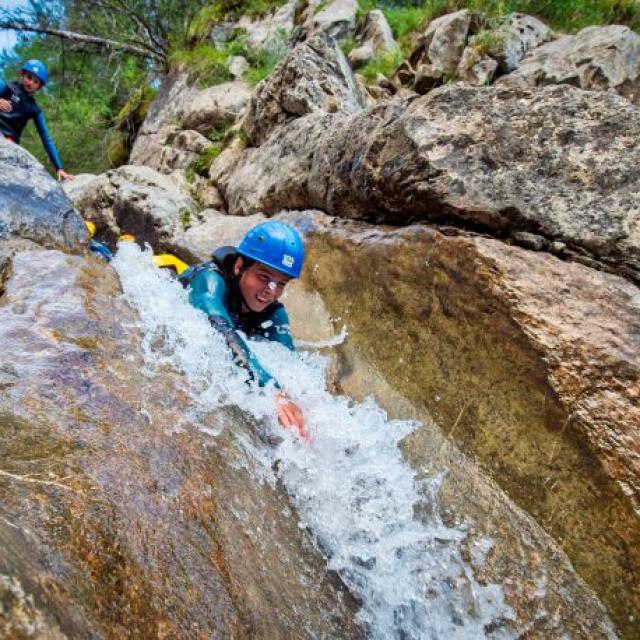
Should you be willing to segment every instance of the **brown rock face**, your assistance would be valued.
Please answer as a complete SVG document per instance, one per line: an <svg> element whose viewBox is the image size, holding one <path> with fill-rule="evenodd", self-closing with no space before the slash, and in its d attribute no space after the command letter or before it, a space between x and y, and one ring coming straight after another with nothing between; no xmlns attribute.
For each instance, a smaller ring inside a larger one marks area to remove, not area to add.
<svg viewBox="0 0 640 640"><path fill-rule="evenodd" d="M247 149L238 159L234 169L217 182L232 213L276 212L284 208L319 209L337 216L400 224L421 220L465 226L505 238L524 231L541 237L544 246L594 264L599 263L640 281L640 220L635 196L640 180L640 158L634 141L640 134L640 113L619 96L556 86L535 91L472 87L458 84L440 88L406 106L399 103L384 103L347 117L341 114L310 114L283 127L258 149Z"/></svg>
<svg viewBox="0 0 640 640"><path fill-rule="evenodd" d="M351 619L356 606L334 585L294 516L283 516L287 500L281 489L258 483L246 469L247 460L229 426L251 438L251 424L238 411L222 411L210 416L210 426L223 432L213 440L188 421L188 399L179 377L168 370L153 379L143 375L139 339L131 309L121 300L115 274L104 264L42 250L16 254L0 308L0 386L0 638L54 638L356 638L360 636Z"/></svg>
<svg viewBox="0 0 640 640"><path fill-rule="evenodd" d="M399 231L344 223L325 228L315 220L305 283L320 293L332 316L341 318L350 334L337 368L339 384L353 390L358 360L380 374L392 390L378 394L394 416L403 410L396 396L408 399L415 410L431 415L442 432L491 473L492 477L556 539L580 574L601 596L624 637L635 638L640 607L640 359L640 296L636 287L621 278L482 237L447 237L426 227L412 226ZM437 440L426 426L407 440L407 456L417 468L429 467ZM363 396L378 391L366 376L359 385Z"/></svg>

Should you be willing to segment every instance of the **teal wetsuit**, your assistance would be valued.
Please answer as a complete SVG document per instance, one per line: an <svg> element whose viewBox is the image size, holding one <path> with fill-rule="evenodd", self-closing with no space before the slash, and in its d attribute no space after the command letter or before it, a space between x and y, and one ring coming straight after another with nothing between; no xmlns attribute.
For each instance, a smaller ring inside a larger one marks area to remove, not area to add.
<svg viewBox="0 0 640 640"><path fill-rule="evenodd" d="M238 331L242 331L248 338L278 342L293 351L295 347L290 329L288 315L283 305L276 301L261 312L243 311L241 294L236 280L231 271L237 255L234 247L223 247L214 253L214 260L188 269L178 279L190 289L189 299L192 305L206 313L212 326L223 334L237 361L249 370L252 377L262 386L272 380L279 389L277 381L265 370Z"/></svg>

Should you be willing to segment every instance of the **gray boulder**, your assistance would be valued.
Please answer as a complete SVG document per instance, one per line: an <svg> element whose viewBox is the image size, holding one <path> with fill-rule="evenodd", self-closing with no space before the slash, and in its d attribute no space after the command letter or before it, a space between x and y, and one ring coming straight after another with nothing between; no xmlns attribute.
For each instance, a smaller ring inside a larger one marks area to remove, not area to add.
<svg viewBox="0 0 640 640"><path fill-rule="evenodd" d="M242 121L243 129L252 145L260 145L269 137L277 126L313 112L357 112L363 108L363 100L345 56L332 38L325 36L317 36L294 48L269 77L260 84L252 96Z"/></svg>
<svg viewBox="0 0 640 640"><path fill-rule="evenodd" d="M507 73L512 71L518 67L520 61L527 52L543 44L551 39L551 31L548 26L535 17L520 13L512 13L506 17L500 27L495 33L495 42L489 49L489 54L497 61L501 71Z"/></svg>
<svg viewBox="0 0 640 640"><path fill-rule="evenodd" d="M640 37L627 27L615 25L600 27L595 26L584 29L574 36L565 36L557 40L536 48L523 58L518 69L512 73L500 79L500 83L509 86L538 86L552 84L568 84L588 90L599 91L613 91L625 97L635 104L640 104Z"/></svg>
<svg viewBox="0 0 640 640"><path fill-rule="evenodd" d="M147 166L161 171L162 154L166 147L171 147L173 141L181 130L194 130L205 135L217 128L234 122L244 109L251 94L251 88L247 83L240 81L225 83L201 90L189 82L189 74L183 70L176 70L165 78L133 145L129 160L130 164Z"/></svg>
<svg viewBox="0 0 640 640"><path fill-rule="evenodd" d="M0 134L0 240L8 240L12 238L24 238L46 247L78 252L85 252L88 242L88 234L82 219L58 183L51 177L31 154L16 144L8 142Z"/></svg>
<svg viewBox="0 0 640 640"><path fill-rule="evenodd" d="M454 75L462 56L471 24L471 14L467 9L442 16L430 22L421 41L410 57L411 66L415 68L421 63L428 64L432 66L439 77Z"/></svg>
<svg viewBox="0 0 640 640"><path fill-rule="evenodd" d="M325 34L337 39L343 39L353 35L355 28L358 9L358 4L357 0L333 0L323 6L322 2L316 2L310 3L311 14L305 23L305 28L308 34Z"/></svg>
<svg viewBox="0 0 640 640"><path fill-rule="evenodd" d="M544 237L550 250L564 245L563 254L616 270L634 279L640 279L640 230L637 194L640 189L640 153L635 142L640 136L640 112L616 94L587 92L568 87L550 87L535 91L515 91L491 87L478 88L459 84L442 87L408 105L385 103L353 115L312 113L291 123L259 148L246 150L230 171L217 182L232 214L272 213L284 209L319 209L343 217L401 224L416 220L460 225L506 237L523 230Z"/></svg>
<svg viewBox="0 0 640 640"><path fill-rule="evenodd" d="M97 237L113 246L122 233L134 234L140 241L147 241L156 246L169 242L172 235L197 216L197 207L195 202L183 191L175 180L148 167L126 165L89 179L83 179L83 188L78 188L68 191L77 208L83 212L84 217L95 222Z"/></svg>
<svg viewBox="0 0 640 640"><path fill-rule="evenodd" d="M205 135L215 129L235 121L245 108L253 91L250 85L243 81L232 81L213 86L193 93L189 100L185 101L181 111L181 125L183 129L193 129Z"/></svg>

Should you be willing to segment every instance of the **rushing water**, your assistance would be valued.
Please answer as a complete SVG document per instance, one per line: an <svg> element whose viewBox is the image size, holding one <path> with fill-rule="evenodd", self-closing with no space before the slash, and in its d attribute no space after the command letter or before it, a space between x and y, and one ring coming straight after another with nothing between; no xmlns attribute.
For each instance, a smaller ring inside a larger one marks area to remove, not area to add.
<svg viewBox="0 0 640 640"><path fill-rule="evenodd" d="M161 365L168 364L184 374L193 396L192 422L198 423L198 416L223 405L236 405L253 416L276 439L259 447L244 445L254 458L262 480L280 476L300 517L300 526L308 529L331 570L335 570L362 604L358 620L371 638L477 639L511 637L500 623L513 617L498 585L479 585L460 553L460 541L465 535L464 526L449 528L439 519L435 506L441 477L416 483L413 472L400 453L398 442L418 426L417 422L390 420L372 399L357 403L346 397L334 397L325 390L327 360L315 353L294 354L274 343L251 343L264 365L302 408L313 437L312 445L297 441L293 434L280 428L275 417L272 389L258 389L247 384L242 370L234 365L223 339L212 330L204 314L190 306L185 290L166 273L153 267L149 253L141 252L135 244L123 244L113 263L121 279L125 297L138 311L143 335L143 353L150 376ZM429 516L416 519L416 506L427 504Z"/></svg>

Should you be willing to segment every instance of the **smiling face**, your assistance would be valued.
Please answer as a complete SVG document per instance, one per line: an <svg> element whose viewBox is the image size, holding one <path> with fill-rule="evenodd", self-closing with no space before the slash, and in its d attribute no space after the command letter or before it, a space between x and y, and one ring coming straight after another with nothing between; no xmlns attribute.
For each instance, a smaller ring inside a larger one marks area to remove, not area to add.
<svg viewBox="0 0 640 640"><path fill-rule="evenodd" d="M239 286L243 301L243 305L248 311L261 312L270 304L278 299L282 294L286 285L290 278L284 274L259 262L255 262L242 271L243 258L238 257L234 265L234 274L239 277Z"/></svg>
<svg viewBox="0 0 640 640"><path fill-rule="evenodd" d="M33 73L24 70L20 72L20 83L22 87L27 93L32 94L37 92L42 86L42 82Z"/></svg>

